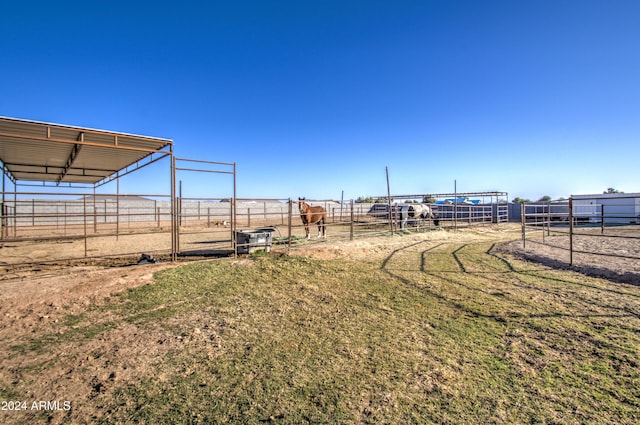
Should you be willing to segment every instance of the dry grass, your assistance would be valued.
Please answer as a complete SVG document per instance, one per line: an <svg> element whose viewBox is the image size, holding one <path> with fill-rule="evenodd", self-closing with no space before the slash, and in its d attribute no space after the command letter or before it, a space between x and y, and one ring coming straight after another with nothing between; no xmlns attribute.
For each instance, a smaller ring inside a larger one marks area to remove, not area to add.
<svg viewBox="0 0 640 425"><path fill-rule="evenodd" d="M494 254L492 242L479 238L465 242L417 240L388 252L381 258L356 261L302 257L259 258L188 265L156 273L156 283L125 292L102 306L68 318L55 329L26 337L12 347L10 356L29 357L31 368L2 379L1 398L26 398L40 370L64 366L82 356L105 356L106 344L117 340L121 350L140 339L147 345L125 357L114 354L97 369L75 370L79 376L94 377L88 397L75 399L71 412L0 412L5 422L70 420L79 423L474 423L637 423L640 419L640 288L535 265ZM53 362L42 360L43 352L73 345L77 357Z"/></svg>

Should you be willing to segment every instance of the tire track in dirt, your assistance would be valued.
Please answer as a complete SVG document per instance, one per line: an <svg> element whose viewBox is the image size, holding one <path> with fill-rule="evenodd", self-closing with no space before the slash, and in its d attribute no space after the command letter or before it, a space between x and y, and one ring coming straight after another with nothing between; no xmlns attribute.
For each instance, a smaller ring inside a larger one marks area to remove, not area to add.
<svg viewBox="0 0 640 425"><path fill-rule="evenodd" d="M499 297L501 302L497 304L504 308L503 301L508 301L511 306L508 311L495 311L491 313L476 311L477 315L485 315L519 317L527 316L532 317L582 316L589 317L640 317L640 314L632 304L625 302L626 293L607 289L594 284L589 285L589 291L594 289L608 293L608 297L587 295L571 287L585 284L567 279L562 279L548 274L555 272L544 266L532 267L521 270L516 269L512 262L494 253L495 244L484 241L464 243L439 243L418 251L414 249L429 242L422 241L395 250L382 262L381 269L404 282L423 289L428 287L433 295L436 285L434 280L461 288L457 295L468 301L488 305L492 304L491 298ZM542 297L552 302L553 308L544 308L539 304ZM427 282L414 275L418 272L428 276ZM462 307L458 298L455 305ZM469 294L477 294L475 300ZM471 309L466 305L465 310Z"/></svg>

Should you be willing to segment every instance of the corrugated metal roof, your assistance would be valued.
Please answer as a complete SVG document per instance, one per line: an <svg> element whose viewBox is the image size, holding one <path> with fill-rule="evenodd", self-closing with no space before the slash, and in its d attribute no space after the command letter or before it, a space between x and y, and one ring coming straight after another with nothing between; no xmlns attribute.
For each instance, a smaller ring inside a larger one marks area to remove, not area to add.
<svg viewBox="0 0 640 425"><path fill-rule="evenodd" d="M0 116L0 161L13 179L17 181L25 180L34 181L81 183L97 183L112 176L119 171L125 169L154 154L171 155L172 140L166 139L100 130L10 118Z"/></svg>

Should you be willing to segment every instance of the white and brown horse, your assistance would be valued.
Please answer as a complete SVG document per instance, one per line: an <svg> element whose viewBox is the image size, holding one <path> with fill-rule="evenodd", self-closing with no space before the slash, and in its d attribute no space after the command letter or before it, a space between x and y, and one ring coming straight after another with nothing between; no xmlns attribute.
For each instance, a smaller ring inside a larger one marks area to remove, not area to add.
<svg viewBox="0 0 640 425"><path fill-rule="evenodd" d="M322 234L322 238L326 238L326 229L325 225L326 217L326 210L321 206L311 206L305 202L305 198L299 198L298 203L301 218L304 225L307 239L310 239L310 229L309 231L310 224L317 223L318 227L318 239Z"/></svg>
<svg viewBox="0 0 640 425"><path fill-rule="evenodd" d="M410 204L408 207L407 217L411 219L421 221L428 220L432 220L437 227L439 224L439 218L437 214L435 214L430 206L425 204Z"/></svg>

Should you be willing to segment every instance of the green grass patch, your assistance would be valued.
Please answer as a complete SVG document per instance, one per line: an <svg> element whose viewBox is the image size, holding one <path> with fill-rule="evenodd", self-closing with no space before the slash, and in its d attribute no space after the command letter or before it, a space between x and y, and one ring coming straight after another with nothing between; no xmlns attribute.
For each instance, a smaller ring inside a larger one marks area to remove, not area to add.
<svg viewBox="0 0 640 425"><path fill-rule="evenodd" d="M267 423L634 423L640 419L640 288L619 285L565 271L555 271L493 254L490 243L461 244L418 242L393 252L387 259L355 262L344 260L319 260L303 257L252 256L249 260L191 264L158 272L155 283L127 291L99 310L111 319L100 326L87 323L92 314L67 317L66 331L56 338L41 337L35 350L71 337L90 342L98 330L117 332L121 322L149 331L159 326L183 339L163 356L153 359L150 372L134 382L120 382L96 400L104 407L103 423Z"/></svg>

